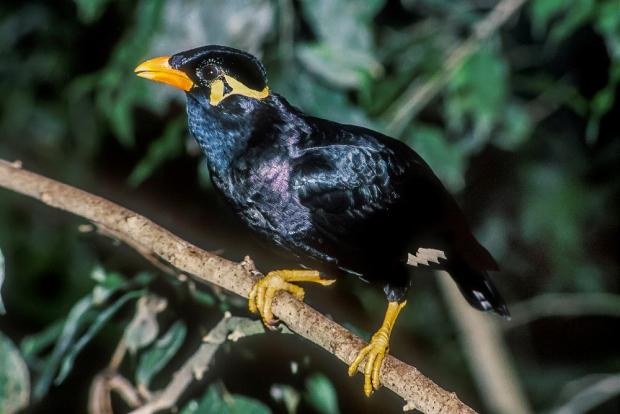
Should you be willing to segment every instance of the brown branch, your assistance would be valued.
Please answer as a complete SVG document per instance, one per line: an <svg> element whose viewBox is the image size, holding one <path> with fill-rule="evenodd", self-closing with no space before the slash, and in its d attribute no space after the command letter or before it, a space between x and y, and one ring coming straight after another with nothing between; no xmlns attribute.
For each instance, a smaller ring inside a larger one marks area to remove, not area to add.
<svg viewBox="0 0 620 414"><path fill-rule="evenodd" d="M530 323L541 318L554 317L605 316L620 318L620 295L602 292L597 293L545 293L512 305L511 308L512 319L510 324L505 325L504 329L513 329Z"/></svg>
<svg viewBox="0 0 620 414"><path fill-rule="evenodd" d="M216 285L246 298L256 279L248 264L233 262L198 248L138 214L97 196L25 170L19 164L0 160L0 186L38 199L49 205L72 213L91 221L135 248L150 252L185 273L190 274L199 280ZM307 305L294 299L290 294L283 292L277 296L273 304L274 314L294 332L323 348L346 364L350 364L359 351L366 343L360 338ZM422 374L415 368L391 356L386 356L380 376L382 383L406 401L406 409L416 409L428 413L475 413L472 409L460 401L454 393L447 392Z"/></svg>
<svg viewBox="0 0 620 414"><path fill-rule="evenodd" d="M88 414L114 414L112 406L112 392L116 392L132 409L138 407L143 403L137 391L129 381L117 372L106 369L104 372L96 375L92 383L89 391L88 410Z"/></svg>

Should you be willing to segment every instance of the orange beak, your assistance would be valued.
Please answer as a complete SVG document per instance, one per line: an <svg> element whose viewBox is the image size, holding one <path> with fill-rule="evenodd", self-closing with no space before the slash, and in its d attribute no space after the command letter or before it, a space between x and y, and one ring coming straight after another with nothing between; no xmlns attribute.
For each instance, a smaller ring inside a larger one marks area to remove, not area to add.
<svg viewBox="0 0 620 414"><path fill-rule="evenodd" d="M174 86L187 92L193 87L193 81L182 71L170 67L169 62L170 56L162 56L145 61L134 69L137 76Z"/></svg>

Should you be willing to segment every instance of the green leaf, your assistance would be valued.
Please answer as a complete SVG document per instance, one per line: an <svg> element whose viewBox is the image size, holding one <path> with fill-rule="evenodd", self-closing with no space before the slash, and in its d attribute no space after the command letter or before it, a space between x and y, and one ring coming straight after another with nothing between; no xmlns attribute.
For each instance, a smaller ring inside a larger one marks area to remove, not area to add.
<svg viewBox="0 0 620 414"><path fill-rule="evenodd" d="M524 107L513 103L506 106L502 127L499 133L495 134L493 142L501 148L507 150L516 150L519 146L525 142L530 135L532 130L532 122L530 118L530 115Z"/></svg>
<svg viewBox="0 0 620 414"><path fill-rule="evenodd" d="M575 32L580 27L588 22L593 16L595 11L596 5L594 0L573 0L568 8L562 19L553 25L552 29L549 36L552 41L559 42L565 39Z"/></svg>
<svg viewBox="0 0 620 414"><path fill-rule="evenodd" d="M614 103L615 97L615 90L609 87L607 87L597 92L591 102L591 112L586 129L586 134L587 142L591 144L595 143L598 137L601 118L607 113Z"/></svg>
<svg viewBox="0 0 620 414"><path fill-rule="evenodd" d="M410 144L430 166L448 188L456 193L464 187L464 178L465 164L466 160L464 151L455 145L448 142L440 129L421 125L417 125L412 128L412 134L408 141Z"/></svg>
<svg viewBox="0 0 620 414"><path fill-rule="evenodd" d="M203 305L212 306L216 304L216 300L214 295L199 288L193 283L188 284L188 290L192 298L197 302Z"/></svg>
<svg viewBox="0 0 620 414"><path fill-rule="evenodd" d="M70 372L77 356L83 349L124 304L131 300L141 296L146 292L141 290L126 293L115 302L103 311L99 313L84 335L82 335L79 339L71 348L64 357L58 374L54 382L57 385L61 384Z"/></svg>
<svg viewBox="0 0 620 414"><path fill-rule="evenodd" d="M600 33L607 37L609 41L615 40L616 46L620 41L620 3L616 0L606 0L598 8L598 15L595 22L595 26ZM614 55L616 59L620 58L620 54L616 53L620 51L618 49Z"/></svg>
<svg viewBox="0 0 620 414"><path fill-rule="evenodd" d="M169 330L148 349L140 357L136 371L136 379L137 385L146 387L148 389L151 379L161 371L176 353L183 343L186 336L187 329L185 325L182 321L177 321L171 326Z"/></svg>
<svg viewBox="0 0 620 414"><path fill-rule="evenodd" d="M485 47L468 59L449 81L447 87L447 96L445 108L449 128L453 131L460 133L465 132L468 119L474 119L473 138L478 144L483 143L489 138L493 127L504 114L503 109L508 92L508 69L506 64L499 54L492 47Z"/></svg>
<svg viewBox="0 0 620 414"><path fill-rule="evenodd" d="M324 42L320 43L300 45L297 52L299 58L307 70L321 77L339 88L358 88L362 83L370 74L379 70L380 66L369 53L359 50L348 50L344 51L329 43Z"/></svg>
<svg viewBox="0 0 620 414"><path fill-rule="evenodd" d="M115 291L126 286L128 280L119 273L105 270L102 266L95 266L91 274L91 278L99 285L108 289Z"/></svg>
<svg viewBox="0 0 620 414"><path fill-rule="evenodd" d="M530 9L532 16L533 32L539 36L542 36L549 21L555 16L570 6L570 3L564 0L537 0L531 3Z"/></svg>
<svg viewBox="0 0 620 414"><path fill-rule="evenodd" d="M574 0L570 2L562 0L536 0L531 6L533 31L537 36L542 37L545 33L547 27L551 27L549 38L553 42L559 42L565 39L594 17L600 5L594 0Z"/></svg>
<svg viewBox="0 0 620 414"><path fill-rule="evenodd" d="M211 385L200 401L192 400L181 410L180 414L268 414L272 412L268 407L259 401L240 395L222 394L216 385Z"/></svg>
<svg viewBox="0 0 620 414"><path fill-rule="evenodd" d="M132 111L133 106L139 101L139 97L143 90L143 84L131 83L126 83L121 87L121 75L116 73L111 73L111 77L116 87L120 88L114 95L109 94L100 106L100 109L107 115L112 129L120 143L128 147L134 144L134 125Z"/></svg>
<svg viewBox="0 0 620 414"><path fill-rule="evenodd" d="M376 75L382 72L382 67L374 55L371 26L373 15L383 6L383 1L377 0L370 2L357 2L322 0L303 0L301 9L320 40L313 44L298 45L298 57L310 71L341 88L360 87L365 75Z"/></svg>
<svg viewBox="0 0 620 414"><path fill-rule="evenodd" d="M65 324L65 320L59 320L49 325L42 331L36 334L24 338L20 344L20 349L22 354L30 366L38 364L39 354L58 339L62 333Z"/></svg>
<svg viewBox="0 0 620 414"><path fill-rule="evenodd" d="M78 16L81 21L88 24L94 22L100 18L109 2L109 0L75 0L76 6L77 6Z"/></svg>
<svg viewBox="0 0 620 414"><path fill-rule="evenodd" d="M146 84L135 78L132 70L143 55L146 48L152 39L161 20L163 5L163 0L141 0L136 8L136 21L118 43L113 52L110 62L100 73L96 88L96 104L99 111L105 115L116 137L122 145L131 146L134 142L134 130L133 107L140 103L153 105L146 90Z"/></svg>
<svg viewBox="0 0 620 414"><path fill-rule="evenodd" d="M337 1L329 0L302 0L302 11L316 34L322 40L333 45L342 46L354 50L369 50L372 41L370 27L374 15L382 6L381 1L373 0L369 6L368 2Z"/></svg>
<svg viewBox="0 0 620 414"><path fill-rule="evenodd" d="M371 128L375 125L368 118L359 108L354 106L348 101L346 92L318 82L306 71L299 67L285 70L278 78L279 82L274 84L274 90L279 90L285 96L295 105L302 107L308 113L313 115L330 119L338 122L359 125Z"/></svg>
<svg viewBox="0 0 620 414"><path fill-rule="evenodd" d="M135 188L151 175L156 168L166 161L180 156L183 152L184 147L183 138L186 123L184 117L178 117L168 124L161 136L151 143L144 158L135 166L128 179L129 184Z"/></svg>
<svg viewBox="0 0 620 414"><path fill-rule="evenodd" d="M52 382L60 363L68 348L74 343L76 335L83 324L87 321L91 314L88 312L93 305L92 295L88 295L81 299L73 306L64 323L60 337L56 343L51 355L47 360L39 377L33 389L33 395L35 400L40 400L47 392Z"/></svg>
<svg viewBox="0 0 620 414"><path fill-rule="evenodd" d="M111 295L119 290L128 286L129 281L120 274L116 272L111 272L106 270L100 266L96 266L91 273L91 278L97 282L97 284L93 290L93 304L96 305L103 304Z"/></svg>
<svg viewBox="0 0 620 414"><path fill-rule="evenodd" d="M10 339L0 332L0 413L12 414L24 409L29 404L30 394L30 379L27 367L18 350Z"/></svg>
<svg viewBox="0 0 620 414"><path fill-rule="evenodd" d="M149 272L144 271L139 273L131 280L131 286L134 288L140 288L145 287L153 281L155 275L154 274Z"/></svg>
<svg viewBox="0 0 620 414"><path fill-rule="evenodd" d="M319 413L326 414L339 414L337 395L335 388L330 380L325 376L321 374L315 374L308 378L306 382L306 389L305 398L310 405L316 409Z"/></svg>
<svg viewBox="0 0 620 414"><path fill-rule="evenodd" d="M5 262L4 257L2 253L2 250L0 248L0 314L5 314L6 310L2 299L2 292L1 292L3 284L5 277Z"/></svg>

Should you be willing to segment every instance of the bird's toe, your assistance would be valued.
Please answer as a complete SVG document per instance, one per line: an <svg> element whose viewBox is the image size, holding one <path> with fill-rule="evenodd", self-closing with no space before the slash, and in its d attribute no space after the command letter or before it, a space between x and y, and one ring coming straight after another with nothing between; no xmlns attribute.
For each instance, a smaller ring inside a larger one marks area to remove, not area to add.
<svg viewBox="0 0 620 414"><path fill-rule="evenodd" d="M251 313L259 313L266 326L271 327L275 319L272 310L272 306L274 299L279 291L286 291L290 293L298 300L303 301L305 293L303 288L290 282L313 282L326 286L332 284L336 280L331 280L321 279L319 272L315 270L276 270L270 272L256 282L251 291L248 298L248 307Z"/></svg>

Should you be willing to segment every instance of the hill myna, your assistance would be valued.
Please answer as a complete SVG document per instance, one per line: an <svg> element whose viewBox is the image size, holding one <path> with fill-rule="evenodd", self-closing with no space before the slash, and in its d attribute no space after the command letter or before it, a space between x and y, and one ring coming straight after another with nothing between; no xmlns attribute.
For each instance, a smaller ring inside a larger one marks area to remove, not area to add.
<svg viewBox="0 0 620 414"><path fill-rule="evenodd" d="M372 130L318 118L306 114L269 89L265 68L257 58L245 52L228 47L211 45L148 60L134 69L138 76L174 86L186 92L189 128L205 156L214 186L235 212L253 231L298 257L300 262L319 262L333 270L333 275L350 274L382 287L388 302L383 324L349 367L349 374L353 375L362 361L366 360L364 390L367 396L380 386L379 373L395 321L406 303L410 268L423 265L448 270L463 295L474 308L508 317L508 309L487 273L499 267L489 253L474 237L458 205L424 160L406 144ZM250 311L259 312L266 325L273 321L271 306L275 293L284 289L302 301L305 291L294 282L311 282L328 285L334 282L322 278L317 270L272 270L254 286L249 299Z"/></svg>

